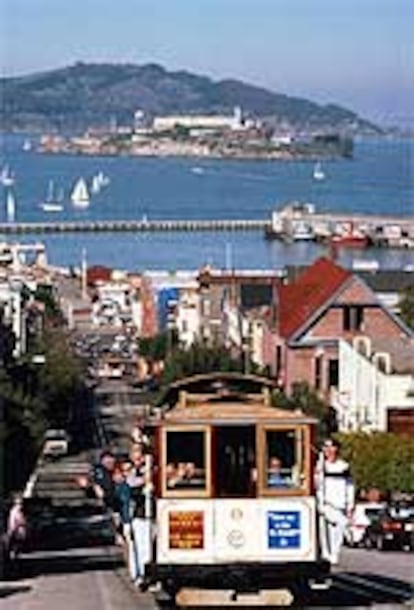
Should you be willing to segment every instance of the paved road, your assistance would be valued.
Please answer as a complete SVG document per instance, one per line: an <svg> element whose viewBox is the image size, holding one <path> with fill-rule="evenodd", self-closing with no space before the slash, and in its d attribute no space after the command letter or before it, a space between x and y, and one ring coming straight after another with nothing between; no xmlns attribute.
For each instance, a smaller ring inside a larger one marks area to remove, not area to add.
<svg viewBox="0 0 414 610"><path fill-rule="evenodd" d="M52 509L46 509L41 538L44 544L38 544L36 550L23 556L17 578L0 584L0 610L47 610L52 607L62 610L132 610L157 608L153 596L136 591L128 580L121 550L113 545L113 534L109 520L95 501L86 502L74 485L74 477L87 471L92 453L85 452L56 462L42 465L34 488L40 499L49 496L53 498ZM413 555L408 553L366 551L362 549L344 549L341 564L333 575L333 585L330 591L316 594L299 606L309 608L371 608L376 607L388 610L414 606L411 584L413 580ZM127 397L128 388L110 383L112 399L98 400L97 415L101 417L104 433L115 442L124 440L129 428L129 422L137 415L137 407L132 407ZM229 600L226 605L233 606Z"/></svg>

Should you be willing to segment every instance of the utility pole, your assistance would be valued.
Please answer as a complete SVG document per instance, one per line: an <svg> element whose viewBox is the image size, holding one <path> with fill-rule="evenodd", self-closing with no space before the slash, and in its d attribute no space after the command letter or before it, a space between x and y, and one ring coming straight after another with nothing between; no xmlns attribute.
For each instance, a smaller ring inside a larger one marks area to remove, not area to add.
<svg viewBox="0 0 414 610"><path fill-rule="evenodd" d="M82 299L85 300L87 299L87 267L86 252L86 248L83 248L82 251L81 275L81 281Z"/></svg>

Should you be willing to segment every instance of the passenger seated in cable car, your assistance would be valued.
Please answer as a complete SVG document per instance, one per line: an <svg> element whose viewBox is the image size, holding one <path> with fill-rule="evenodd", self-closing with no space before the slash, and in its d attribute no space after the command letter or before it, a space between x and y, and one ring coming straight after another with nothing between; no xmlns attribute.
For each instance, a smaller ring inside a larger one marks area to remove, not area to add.
<svg viewBox="0 0 414 610"><path fill-rule="evenodd" d="M281 460L277 456L273 456L269 458L269 465L267 471L267 486L271 488L282 488L291 487L292 483L290 478L282 471L282 467Z"/></svg>
<svg viewBox="0 0 414 610"><path fill-rule="evenodd" d="M179 462L178 465L171 463L167 464L166 472L167 482L167 489L182 489L190 487L204 487L205 481L205 477L204 470L200 468L197 468L195 462Z"/></svg>

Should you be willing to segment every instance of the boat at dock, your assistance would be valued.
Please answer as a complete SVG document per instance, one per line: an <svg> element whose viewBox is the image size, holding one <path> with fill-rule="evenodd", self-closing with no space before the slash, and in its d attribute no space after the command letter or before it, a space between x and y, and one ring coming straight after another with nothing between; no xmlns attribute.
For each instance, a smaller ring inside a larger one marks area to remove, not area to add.
<svg viewBox="0 0 414 610"><path fill-rule="evenodd" d="M330 244L336 247L353 248L364 248L368 247L370 242L368 236L361 234L363 233L353 232L352 233L341 235L333 235L330 239Z"/></svg>
<svg viewBox="0 0 414 610"><path fill-rule="evenodd" d="M90 198L86 182L84 178L79 178L75 184L70 197L72 202L75 207L80 208L86 208L89 206Z"/></svg>
<svg viewBox="0 0 414 610"><path fill-rule="evenodd" d="M302 241L315 241L315 234L311 225L303 221L296 221L292 226L290 231L292 240L295 242Z"/></svg>
<svg viewBox="0 0 414 610"><path fill-rule="evenodd" d="M337 247L356 248L367 248L370 242L368 235L358 226L355 226L354 222L350 221L348 222L337 223L329 240L330 244Z"/></svg>

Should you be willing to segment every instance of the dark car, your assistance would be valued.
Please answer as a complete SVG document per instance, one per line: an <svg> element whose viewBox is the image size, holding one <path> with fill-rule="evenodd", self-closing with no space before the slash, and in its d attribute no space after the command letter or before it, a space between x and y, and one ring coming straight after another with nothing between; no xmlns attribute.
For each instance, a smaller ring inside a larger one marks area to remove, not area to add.
<svg viewBox="0 0 414 610"><path fill-rule="evenodd" d="M395 549L396 550L414 550L414 506L389 506L377 516L367 528L365 534L364 542L366 548L375 548L379 550Z"/></svg>

